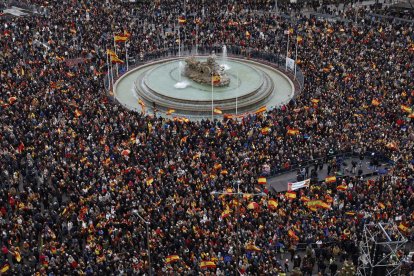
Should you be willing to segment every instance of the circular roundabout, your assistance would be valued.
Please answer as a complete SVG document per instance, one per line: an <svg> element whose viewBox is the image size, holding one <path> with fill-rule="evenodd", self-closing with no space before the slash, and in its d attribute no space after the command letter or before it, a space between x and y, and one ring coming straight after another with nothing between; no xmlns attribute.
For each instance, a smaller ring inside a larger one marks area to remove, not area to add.
<svg viewBox="0 0 414 276"><path fill-rule="evenodd" d="M141 65L129 71L123 75L114 83L114 98L126 108L142 112L153 112L156 107L157 114L165 117L172 116L186 117L193 120L211 118L212 114L216 116L222 114L237 114L254 112L261 107L273 108L285 104L293 97L295 90L293 81L281 71L275 68L253 60L238 58L229 58L217 61L230 80L228 85L219 87L209 84L198 83L183 74L185 58L177 57L155 61ZM196 59L202 63L206 60L206 56L197 56Z"/></svg>

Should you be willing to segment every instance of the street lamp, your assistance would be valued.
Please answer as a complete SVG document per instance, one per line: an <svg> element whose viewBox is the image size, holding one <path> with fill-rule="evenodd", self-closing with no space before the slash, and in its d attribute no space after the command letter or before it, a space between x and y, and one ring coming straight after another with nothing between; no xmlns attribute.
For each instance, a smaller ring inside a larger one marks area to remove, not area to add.
<svg viewBox="0 0 414 276"><path fill-rule="evenodd" d="M137 210L133 210L132 213L133 214L137 216L146 226L147 244L148 263L149 267L149 275L151 276L152 274L151 258L150 255L150 237L149 226L150 222L146 221L141 215L140 216Z"/></svg>
<svg viewBox="0 0 414 276"><path fill-rule="evenodd" d="M235 195L239 198L243 196L243 195L258 196L266 197L268 195L267 194L263 192L259 193L246 193L240 192L240 181L241 180L237 181L237 192L224 192L212 191L210 194L214 196L217 195ZM236 216L236 243L237 241L236 248L237 248L236 253L237 251L236 260L236 270L241 276L242 274L238 269L238 265L240 252L239 237L239 229L240 201L237 205Z"/></svg>
<svg viewBox="0 0 414 276"><path fill-rule="evenodd" d="M211 96L212 94L211 101L211 111L212 123L214 120L214 92L213 77L213 73L210 67L208 66L206 66L204 67L208 69L210 73L211 83Z"/></svg>

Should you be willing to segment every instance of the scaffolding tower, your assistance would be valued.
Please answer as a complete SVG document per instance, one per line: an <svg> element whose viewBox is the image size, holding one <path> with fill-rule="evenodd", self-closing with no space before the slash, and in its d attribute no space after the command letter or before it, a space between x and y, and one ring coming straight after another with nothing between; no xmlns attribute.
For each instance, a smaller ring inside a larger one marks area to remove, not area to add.
<svg viewBox="0 0 414 276"><path fill-rule="evenodd" d="M360 255L358 261L358 266L357 275L364 276L369 276L373 275L378 276L385 276L398 275L402 262L400 251L402 250L407 242L407 239L401 233L396 225L392 223L375 223L370 224L364 224L363 238L360 244Z"/></svg>

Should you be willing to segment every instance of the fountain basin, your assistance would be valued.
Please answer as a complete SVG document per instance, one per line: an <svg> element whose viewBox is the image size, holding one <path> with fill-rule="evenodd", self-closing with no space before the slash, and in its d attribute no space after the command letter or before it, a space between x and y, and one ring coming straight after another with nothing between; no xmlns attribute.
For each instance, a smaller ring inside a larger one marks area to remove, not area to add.
<svg viewBox="0 0 414 276"><path fill-rule="evenodd" d="M253 61L229 57L226 63L230 68L226 72L230 79L230 84L226 87L213 87L195 82L179 75L178 63L183 59L173 58L143 65L128 72L117 81L114 86L114 97L127 108L142 111L137 99L140 98L145 102L147 107L146 111L151 112L151 107L155 105L161 116L166 116L167 111L171 109L175 110L174 116L186 116L191 119L198 119L211 118L212 102L212 96L214 108L219 108L224 113L235 113L237 104L237 113L254 111L262 106L275 107L288 102L293 96L294 88L291 80L278 70L263 64ZM187 82L185 86L174 87L177 83ZM197 57L197 58L205 61L206 57Z"/></svg>

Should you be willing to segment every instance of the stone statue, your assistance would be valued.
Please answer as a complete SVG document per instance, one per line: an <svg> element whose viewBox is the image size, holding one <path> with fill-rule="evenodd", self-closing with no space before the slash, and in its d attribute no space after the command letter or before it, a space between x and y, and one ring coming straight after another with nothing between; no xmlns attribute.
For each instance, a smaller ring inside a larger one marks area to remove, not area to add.
<svg viewBox="0 0 414 276"><path fill-rule="evenodd" d="M230 82L230 78L228 76L224 71L224 70L215 60L215 56L214 55L207 57L207 61L203 62L199 61L194 57L190 57L185 60L186 64L184 71L184 75L189 78L198 83L206 84L211 85L211 82L216 87L228 86Z"/></svg>

